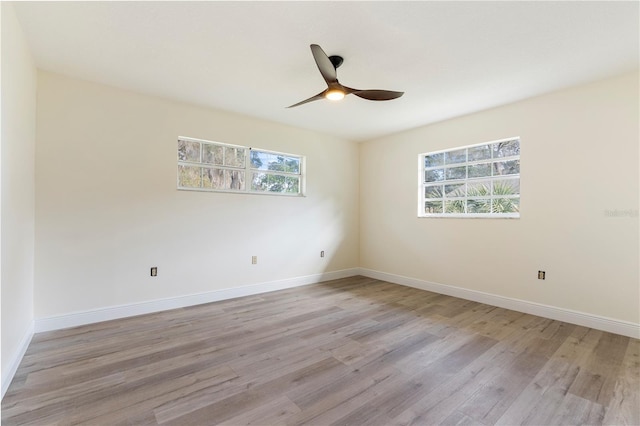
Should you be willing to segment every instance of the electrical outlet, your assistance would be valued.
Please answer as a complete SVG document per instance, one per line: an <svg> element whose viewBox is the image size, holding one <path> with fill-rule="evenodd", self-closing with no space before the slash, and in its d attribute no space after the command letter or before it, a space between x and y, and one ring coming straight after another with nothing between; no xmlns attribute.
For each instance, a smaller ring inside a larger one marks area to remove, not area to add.
<svg viewBox="0 0 640 426"><path fill-rule="evenodd" d="M157 276L157 269L159 268L155 267L151 267L150 274L153 277Z"/></svg>
<svg viewBox="0 0 640 426"><path fill-rule="evenodd" d="M545 276L546 272L544 271L538 271L538 279L543 280L545 280Z"/></svg>
<svg viewBox="0 0 640 426"><path fill-rule="evenodd" d="M252 256L251 263L253 264L257 264L257 256Z"/></svg>
<svg viewBox="0 0 640 426"><path fill-rule="evenodd" d="M320 256L321 258L325 257L325 253L324 250L320 252Z"/></svg>

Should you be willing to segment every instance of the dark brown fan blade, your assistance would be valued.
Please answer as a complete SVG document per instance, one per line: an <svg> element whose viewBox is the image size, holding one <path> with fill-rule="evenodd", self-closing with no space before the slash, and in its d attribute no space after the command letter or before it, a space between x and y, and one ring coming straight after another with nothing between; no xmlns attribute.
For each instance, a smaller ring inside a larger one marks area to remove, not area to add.
<svg viewBox="0 0 640 426"><path fill-rule="evenodd" d="M292 105L286 108L292 108L310 102L317 100L322 99L325 97L326 90L314 96L302 101Z"/></svg>
<svg viewBox="0 0 640 426"><path fill-rule="evenodd" d="M384 90L359 90L349 89L349 92L355 95L364 99L376 101L382 101L395 99L401 97L405 92L400 92Z"/></svg>
<svg viewBox="0 0 640 426"><path fill-rule="evenodd" d="M322 75L326 83L329 85L337 82L337 75L336 70L334 66L331 61L326 54L319 45L311 44L310 46L316 63L320 72Z"/></svg>

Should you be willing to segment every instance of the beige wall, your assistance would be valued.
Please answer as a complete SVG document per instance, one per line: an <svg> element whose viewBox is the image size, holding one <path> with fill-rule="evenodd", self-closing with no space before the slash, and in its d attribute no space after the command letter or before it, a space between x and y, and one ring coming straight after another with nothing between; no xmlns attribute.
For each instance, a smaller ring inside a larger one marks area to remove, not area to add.
<svg viewBox="0 0 640 426"><path fill-rule="evenodd" d="M163 100L40 71L38 105L38 142L36 158L36 318L197 293L360 266L365 268L626 321L639 323L638 217L607 215L607 211L638 211L638 74L633 74L570 89L361 144L357 145L322 135L232 114ZM417 219L417 157L419 153L520 135L522 139L522 217L517 220ZM175 147L177 135L188 136L307 155L308 165L308 197L297 198L175 191ZM149 278L149 266L159 266L159 277ZM545 282L535 278L540 268L548 273ZM250 255L259 255L258 265L250 265ZM325 261L317 257L320 249L329 253Z"/></svg>
<svg viewBox="0 0 640 426"><path fill-rule="evenodd" d="M634 73L545 95L521 102L405 132L362 144L360 152L360 266L369 269L552 306L635 323L640 323L639 244L639 163L638 73ZM418 154L427 152L512 137L521 136L521 219L467 219L417 218ZM547 280L537 280L537 270L546 270Z"/></svg>
<svg viewBox="0 0 640 426"><path fill-rule="evenodd" d="M40 71L38 79L38 104L36 168L36 223L35 314L39 318L198 293L358 267L358 146L354 143L238 115L169 101ZM307 194L306 198L182 191L176 190L177 136L184 136L304 155L307 160ZM158 266L158 278L149 277L149 268ZM258 255L258 265L251 265L251 255ZM328 256L321 260L320 250L325 250Z"/></svg>
<svg viewBox="0 0 640 426"><path fill-rule="evenodd" d="M29 337L33 322L34 232L34 162L36 95L36 71L20 26L11 4L3 2L1 6L1 123L0 172L1 188L0 192L1 286L2 375L3 391L12 366L20 355L25 340Z"/></svg>

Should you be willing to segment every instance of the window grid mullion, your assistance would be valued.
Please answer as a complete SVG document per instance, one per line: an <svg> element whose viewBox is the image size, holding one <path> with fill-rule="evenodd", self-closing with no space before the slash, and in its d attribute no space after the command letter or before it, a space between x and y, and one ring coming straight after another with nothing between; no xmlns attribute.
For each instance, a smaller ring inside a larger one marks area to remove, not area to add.
<svg viewBox="0 0 640 426"><path fill-rule="evenodd" d="M421 187L420 199L422 216L449 217L463 216L474 217L519 217L519 210L509 213L494 213L494 200L501 199L507 199L518 200L518 205L521 195L519 189L517 194L494 194L494 185L497 180L517 180L519 188L520 173L501 175L496 173L494 163L520 160L520 155L512 155L504 157L497 157L495 148L498 144L514 142L521 143L518 137L441 151L421 154L420 159ZM470 213L468 209L469 199L478 200L484 200L489 202L489 213ZM489 193L485 195L469 196L469 183L487 181ZM490 164L489 176L469 177L469 167L478 164ZM489 152L488 158L470 161L470 148L478 146L488 146ZM446 201L462 201L464 205L464 213L446 213ZM464 196L458 197L447 197L446 185L463 184ZM454 167L461 167L465 166L465 179L447 179L447 170ZM455 163L448 163L447 152L459 151L464 149L465 162ZM426 188L440 186L442 193L442 198L426 198ZM441 202L442 213L426 213L426 202ZM426 167L427 157L442 153L442 162L439 166ZM427 171L442 170L444 179L436 181L427 181Z"/></svg>
<svg viewBox="0 0 640 426"><path fill-rule="evenodd" d="M471 166L481 164L491 164L497 162L520 160L520 156L509 156L507 157L496 157L480 160L475 160L471 162L463 162L457 163L445 164L438 166L428 167L424 166L424 172L429 171L441 169L446 169L466 165Z"/></svg>
<svg viewBox="0 0 640 426"><path fill-rule="evenodd" d="M225 144L185 137L178 137L178 144L179 154L181 143L199 143L198 161L188 161L180 159L180 154L177 162L178 166L177 189L200 191L238 193L249 193L270 195L303 196L304 180L304 157L299 155L263 150L259 151L283 157L286 165L287 158L297 160L298 172L254 169L270 176L281 176L285 182L291 182L290 178L295 178L297 182L296 192L280 191L251 191L252 182L250 178L252 169L250 161L250 154L253 148L237 145ZM206 169L222 170L223 187L204 187ZM222 164L204 163L204 155L205 145L220 147ZM189 181L188 174L181 175L181 167L197 167L198 171L199 183ZM226 171L239 173L244 176L244 186L239 188L231 188L233 180ZM227 163L237 163L238 150L244 151L243 166L228 165ZM231 148L229 155L237 155L228 162L227 148Z"/></svg>

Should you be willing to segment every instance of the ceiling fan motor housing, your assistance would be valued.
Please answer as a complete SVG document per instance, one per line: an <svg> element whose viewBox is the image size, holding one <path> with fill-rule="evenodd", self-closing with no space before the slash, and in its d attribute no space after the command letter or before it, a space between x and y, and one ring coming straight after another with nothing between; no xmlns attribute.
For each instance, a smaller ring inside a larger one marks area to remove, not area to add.
<svg viewBox="0 0 640 426"><path fill-rule="evenodd" d="M333 55L328 57L330 58L329 59L333 65L336 69L340 67L341 66L343 62L343 58L341 56Z"/></svg>

